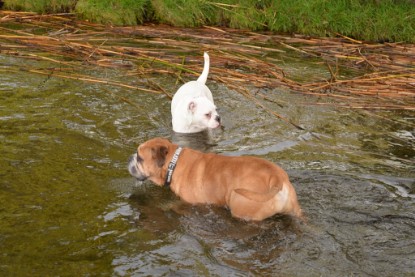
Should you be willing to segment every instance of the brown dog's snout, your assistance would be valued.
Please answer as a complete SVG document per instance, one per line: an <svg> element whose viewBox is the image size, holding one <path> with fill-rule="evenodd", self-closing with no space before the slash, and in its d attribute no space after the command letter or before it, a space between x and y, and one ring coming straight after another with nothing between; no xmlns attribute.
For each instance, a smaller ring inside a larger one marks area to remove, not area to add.
<svg viewBox="0 0 415 277"><path fill-rule="evenodd" d="M137 154L134 154L130 156L128 163L128 169L131 175L136 176L138 173L136 167L136 160Z"/></svg>
<svg viewBox="0 0 415 277"><path fill-rule="evenodd" d="M131 163L135 162L137 154L132 154L134 155L131 155L129 159L128 164L132 164Z"/></svg>
<svg viewBox="0 0 415 277"><path fill-rule="evenodd" d="M147 176L141 172L139 170L137 167L137 159L138 155L136 154L132 154L129 159L128 166L129 173L139 181L144 181L149 177Z"/></svg>

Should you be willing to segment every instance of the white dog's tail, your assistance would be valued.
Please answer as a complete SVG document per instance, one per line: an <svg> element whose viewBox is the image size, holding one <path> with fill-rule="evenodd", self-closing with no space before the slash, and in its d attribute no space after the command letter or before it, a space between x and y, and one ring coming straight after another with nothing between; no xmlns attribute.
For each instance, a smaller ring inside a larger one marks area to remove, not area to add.
<svg viewBox="0 0 415 277"><path fill-rule="evenodd" d="M208 56L207 52L204 52L204 66L203 71L199 78L198 77L197 81L202 83L204 84L206 83L209 71L210 63L209 54Z"/></svg>

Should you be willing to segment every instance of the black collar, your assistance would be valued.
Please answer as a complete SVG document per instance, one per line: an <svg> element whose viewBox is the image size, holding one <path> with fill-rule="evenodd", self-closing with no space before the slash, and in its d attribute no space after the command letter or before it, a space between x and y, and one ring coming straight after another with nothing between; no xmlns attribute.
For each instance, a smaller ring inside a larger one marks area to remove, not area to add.
<svg viewBox="0 0 415 277"><path fill-rule="evenodd" d="M169 164L167 169L166 178L164 185L164 186L169 187L172 179L173 172L176 166L177 161L182 150L182 148L180 147L178 147L175 152L172 159Z"/></svg>

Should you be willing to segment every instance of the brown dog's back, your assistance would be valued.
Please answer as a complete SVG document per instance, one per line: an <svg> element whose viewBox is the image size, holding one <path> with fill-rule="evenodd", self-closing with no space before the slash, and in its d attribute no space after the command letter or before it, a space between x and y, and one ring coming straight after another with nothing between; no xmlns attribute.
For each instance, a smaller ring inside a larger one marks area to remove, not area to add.
<svg viewBox="0 0 415 277"><path fill-rule="evenodd" d="M278 166L268 161L254 157L231 157L214 154L207 154L184 148L180 162L182 166L173 180L172 187L173 191L185 201L194 204L206 203L230 207L233 216L250 220L261 220L278 213L288 214L301 217L301 209L298 203L296 193L285 171Z"/></svg>

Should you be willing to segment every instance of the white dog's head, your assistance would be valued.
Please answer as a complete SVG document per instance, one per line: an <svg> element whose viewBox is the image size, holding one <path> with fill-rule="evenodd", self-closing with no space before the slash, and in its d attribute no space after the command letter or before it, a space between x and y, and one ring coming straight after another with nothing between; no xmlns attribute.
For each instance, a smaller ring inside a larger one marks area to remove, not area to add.
<svg viewBox="0 0 415 277"><path fill-rule="evenodd" d="M214 129L220 126L221 120L219 115L216 110L216 106L210 101L206 97L200 96L202 97L196 97L191 100L188 104L188 116L187 120L190 127L194 131L202 131L208 128Z"/></svg>

